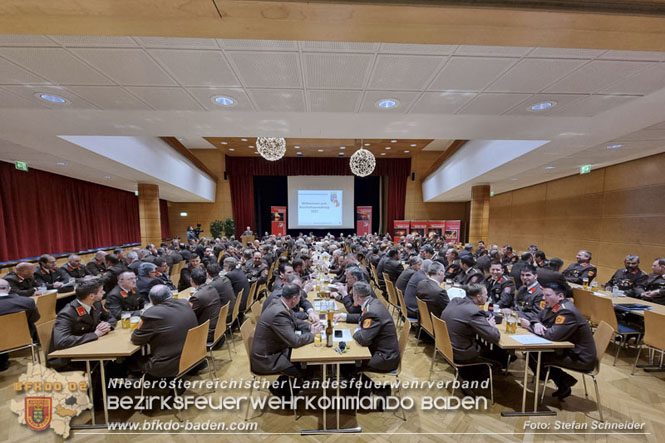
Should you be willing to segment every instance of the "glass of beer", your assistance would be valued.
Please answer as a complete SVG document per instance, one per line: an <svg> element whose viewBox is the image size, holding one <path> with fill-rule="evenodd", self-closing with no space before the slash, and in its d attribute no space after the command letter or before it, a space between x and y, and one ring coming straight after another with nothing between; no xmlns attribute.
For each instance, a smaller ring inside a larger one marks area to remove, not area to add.
<svg viewBox="0 0 665 443"><path fill-rule="evenodd" d="M321 334L320 332L314 335L314 346L316 347L320 347L322 342Z"/></svg>
<svg viewBox="0 0 665 443"><path fill-rule="evenodd" d="M583 284L583 288L584 290L588 290L589 283L589 279L585 277L585 278L582 279Z"/></svg>
<svg viewBox="0 0 665 443"><path fill-rule="evenodd" d="M123 330L124 329L129 329L130 327L130 320L131 314L129 313L123 313L121 317L121 322Z"/></svg>
<svg viewBox="0 0 665 443"><path fill-rule="evenodd" d="M506 321L506 332L509 334L515 334L517 329L517 319L515 315L511 314L507 316Z"/></svg>
<svg viewBox="0 0 665 443"><path fill-rule="evenodd" d="M136 316L134 316L130 318L130 329L132 332L138 328L140 320L140 317Z"/></svg>

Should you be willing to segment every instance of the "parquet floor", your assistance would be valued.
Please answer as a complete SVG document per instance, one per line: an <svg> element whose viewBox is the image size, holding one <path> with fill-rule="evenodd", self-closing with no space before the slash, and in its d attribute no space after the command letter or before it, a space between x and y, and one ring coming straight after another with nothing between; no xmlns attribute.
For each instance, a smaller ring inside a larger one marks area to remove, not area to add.
<svg viewBox="0 0 665 443"><path fill-rule="evenodd" d="M637 441L660 442L665 434L665 373L646 373L640 370L632 377L630 371L635 355L635 350L623 350L616 367L612 366L614 348L611 344L603 361L599 377L600 388L606 422L634 422L645 423L644 431L646 435L619 433L590 429L598 416L594 401L593 384L589 382L590 396L586 399L581 381L574 387L572 396L562 402L551 397L553 384L548 385L544 404L558 413L553 417L501 418L500 411L519 410L521 403L523 358L513 362L510 375L495 377L495 404L483 411L424 411L417 407L407 412L407 422L403 421L392 412L360 412L357 417L345 416L343 422L351 423L356 419L363 430L363 434L299 436L300 430L316 428L320 425L321 415L319 411L299 411L303 415L296 420L290 411L267 411L260 416L250 420L257 423L257 431L221 435L147 434L89 433L102 431L74 430L72 440L122 442L135 439L142 442L222 441L245 442L266 441L277 443L295 441L358 441L367 442L408 441L438 442L515 441L537 442L548 441L593 441L608 442ZM29 357L13 359L10 369L0 374L0 441L21 442L49 442L63 440L50 431L36 433L18 424L16 417L9 409L9 402L15 395L13 384L24 371ZM417 345L413 333L407 346L401 378L406 381L427 380L433 345ZM236 351L230 363L226 347L215 351L219 379L249 379L248 359L238 333L235 334ZM181 414L185 420L243 422L245 409L231 411L186 411ZM171 418L172 411L149 411L144 414L132 411L121 413L117 411L111 414L112 420L140 422ZM435 367L432 380L453 380L454 372L441 360ZM421 396L449 395L449 391L423 390L403 390L402 395L412 396L418 406ZM556 421L586 423L587 431L554 431ZM230 390L210 394L216 396L248 395L247 390ZM524 429L527 421L549 425L549 430ZM205 372L191 379L210 379ZM80 422L88 416L87 412L73 421ZM570 435L562 432L579 432ZM198 394L206 393L203 388Z"/></svg>

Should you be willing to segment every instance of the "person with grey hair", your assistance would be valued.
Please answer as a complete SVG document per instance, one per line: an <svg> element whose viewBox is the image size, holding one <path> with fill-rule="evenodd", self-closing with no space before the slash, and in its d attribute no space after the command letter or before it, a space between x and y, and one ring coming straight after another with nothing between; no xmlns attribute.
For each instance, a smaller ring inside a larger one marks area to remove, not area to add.
<svg viewBox="0 0 665 443"><path fill-rule="evenodd" d="M94 256L92 260L86 264L86 269L90 275L99 276L104 274L107 270L105 262L105 256L108 254L104 251L97 251Z"/></svg>
<svg viewBox="0 0 665 443"><path fill-rule="evenodd" d="M244 312L247 308L246 304L249 296L250 284L243 270L237 267L237 259L230 257L224 260L224 266L225 276L231 281L236 299L240 304L239 308L240 312ZM243 291L242 297L238 299L238 294Z"/></svg>
<svg viewBox="0 0 665 443"><path fill-rule="evenodd" d="M408 262L409 266L401 273L399 277L395 283L395 287L400 290L404 293L406 289L408 283L411 277L421 268L423 261L422 256L414 255L409 258Z"/></svg>
<svg viewBox="0 0 665 443"><path fill-rule="evenodd" d="M71 254L68 258L68 262L60 268L63 274L67 276L67 278L81 279L85 277L88 273L87 269L81 263L81 257L76 254Z"/></svg>
<svg viewBox="0 0 665 443"><path fill-rule="evenodd" d="M136 286L138 291L144 300L147 301L148 299L148 294L151 288L155 285L154 281L156 278L157 270L157 266L153 263L148 263L144 262L139 266L138 271L138 278Z"/></svg>
<svg viewBox="0 0 665 443"><path fill-rule="evenodd" d="M645 289L639 295L640 298L654 302L654 303L665 304L665 258L656 258L653 263L652 266L653 273L649 274Z"/></svg>
<svg viewBox="0 0 665 443"><path fill-rule="evenodd" d="M624 292L626 296L629 296L638 298L640 293L644 291L648 281L648 275L639 268L640 260L638 255L626 255L624 263L625 267L616 271L610 280L605 285L606 289L611 291L613 286Z"/></svg>
<svg viewBox="0 0 665 443"><path fill-rule="evenodd" d="M138 277L138 270L139 266L144 262L140 260L139 259L139 254L135 251L131 251L126 255L127 261L127 265L128 269L135 273Z"/></svg>
<svg viewBox="0 0 665 443"><path fill-rule="evenodd" d="M413 274L410 279L403 294L407 308L407 311L411 313L418 313L417 294L417 287L420 282L421 281L427 278L427 273L434 260L427 259L422 261L420 269Z"/></svg>
<svg viewBox="0 0 665 443"><path fill-rule="evenodd" d="M139 326L131 335L131 342L139 346L150 345L150 355L140 356L129 365L155 378L176 376L179 369L180 357L184 346L188 331L198 325L196 315L186 300L182 300L173 298L170 289L164 285L155 285L148 294L153 306L143 312Z"/></svg>
<svg viewBox="0 0 665 443"><path fill-rule="evenodd" d="M106 308L115 319L120 319L123 312L128 312L133 315L138 315L143 308L145 303L145 298L136 290L137 282L136 277L133 272L128 271L120 274L118 278L117 284L106 296ZM141 269L142 272L152 272L154 276L154 265L145 262Z"/></svg>
<svg viewBox="0 0 665 443"><path fill-rule="evenodd" d="M353 286L353 294L354 302L361 307L361 314L336 314L335 319L359 324L352 337L362 346L368 347L372 355L371 359L362 362L362 369L368 369L379 372L389 372L398 368L400 357L400 352L395 325L392 317L382 302L371 296L373 291L367 282L356 282Z"/></svg>
<svg viewBox="0 0 665 443"><path fill-rule="evenodd" d="M450 301L446 291L441 286L445 276L445 267L437 261L433 261L429 267L428 273L428 277L420 281L417 286L416 294L418 298L426 302L429 310L430 314L440 317L443 312ZM417 312L408 314L417 319Z"/></svg>
<svg viewBox="0 0 665 443"><path fill-rule="evenodd" d="M571 283L582 284L585 277L590 284L597 274L597 270L596 267L590 264L592 256L591 252L584 250L580 250L576 257L577 262L570 264L568 268L562 272L567 281Z"/></svg>

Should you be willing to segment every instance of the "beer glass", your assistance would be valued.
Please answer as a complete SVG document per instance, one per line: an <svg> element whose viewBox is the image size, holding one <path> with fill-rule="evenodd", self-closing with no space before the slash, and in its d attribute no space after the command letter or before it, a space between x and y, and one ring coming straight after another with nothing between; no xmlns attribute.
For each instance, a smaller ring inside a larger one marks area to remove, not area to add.
<svg viewBox="0 0 665 443"><path fill-rule="evenodd" d="M138 328L140 320L140 317L134 316L130 318L130 329L132 332Z"/></svg>
<svg viewBox="0 0 665 443"><path fill-rule="evenodd" d="M131 328L130 327L130 320L131 314L129 313L124 313L123 315L122 313L121 320L122 328L125 329Z"/></svg>

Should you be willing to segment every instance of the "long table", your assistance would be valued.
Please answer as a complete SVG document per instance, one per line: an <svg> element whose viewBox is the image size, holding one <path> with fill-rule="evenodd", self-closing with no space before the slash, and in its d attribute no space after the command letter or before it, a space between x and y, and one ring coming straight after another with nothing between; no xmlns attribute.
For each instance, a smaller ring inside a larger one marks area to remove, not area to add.
<svg viewBox="0 0 665 443"><path fill-rule="evenodd" d="M323 342L320 346L316 346L312 343L302 347L293 349L291 355L291 362L322 366L322 375L324 382L326 381L328 365L333 365L337 381L336 395L340 396L340 366L343 364L354 364L358 361L367 360L371 359L371 354L368 348L360 345L353 339L349 349L345 353L341 354L335 351L336 347L327 347ZM327 411L323 409L323 428L312 430L303 430L301 434L306 435L326 433L353 433L362 431L361 427L345 428L340 428L340 412L339 407L336 410L336 428L328 428L327 423ZM354 329L359 325L340 322L332 327L335 329ZM343 313L345 310L342 304L335 302L338 308L337 312ZM326 396L325 382L322 395ZM313 302L320 301L313 298Z"/></svg>
<svg viewBox="0 0 665 443"><path fill-rule="evenodd" d="M91 412L92 422L92 426L78 425L71 428L82 427L107 427L109 422L108 413L106 385L104 362L114 360L121 357L129 357L141 349L141 347L131 343L131 329L116 329L101 337L97 340L73 347L56 351L49 353L48 358L68 358L74 361L84 361L86 364L86 370L88 378L90 393L93 403ZM90 361L99 361L102 386L102 393L105 423L96 426L95 422L94 397Z"/></svg>
<svg viewBox="0 0 665 443"><path fill-rule="evenodd" d="M525 364L523 382L522 407L520 411L506 411L501 413L502 416L529 416L536 415L540 416L549 415L556 415L556 411L546 410L538 410L538 396L540 377L541 356L543 352L552 352L558 349L569 349L574 347L574 343L552 341L546 344L523 344L513 338L514 335L536 335L521 327L518 326L515 334L509 334L505 332L505 323L497 326L501 334L498 345L501 349L508 350L525 352ZM534 397L533 410L527 410L526 405L528 378L528 365L531 351L537 353L537 367L535 377Z"/></svg>
<svg viewBox="0 0 665 443"><path fill-rule="evenodd" d="M608 298L612 300L613 305L617 305L633 303L649 306L651 311L660 314L665 315L665 305L655 303L645 300L627 296L614 297L612 292L597 289L593 290L590 288L585 290L597 296ZM638 311L630 311L630 313L644 317L644 312L640 310ZM576 284L570 284L571 287L579 289L584 289L582 285Z"/></svg>

